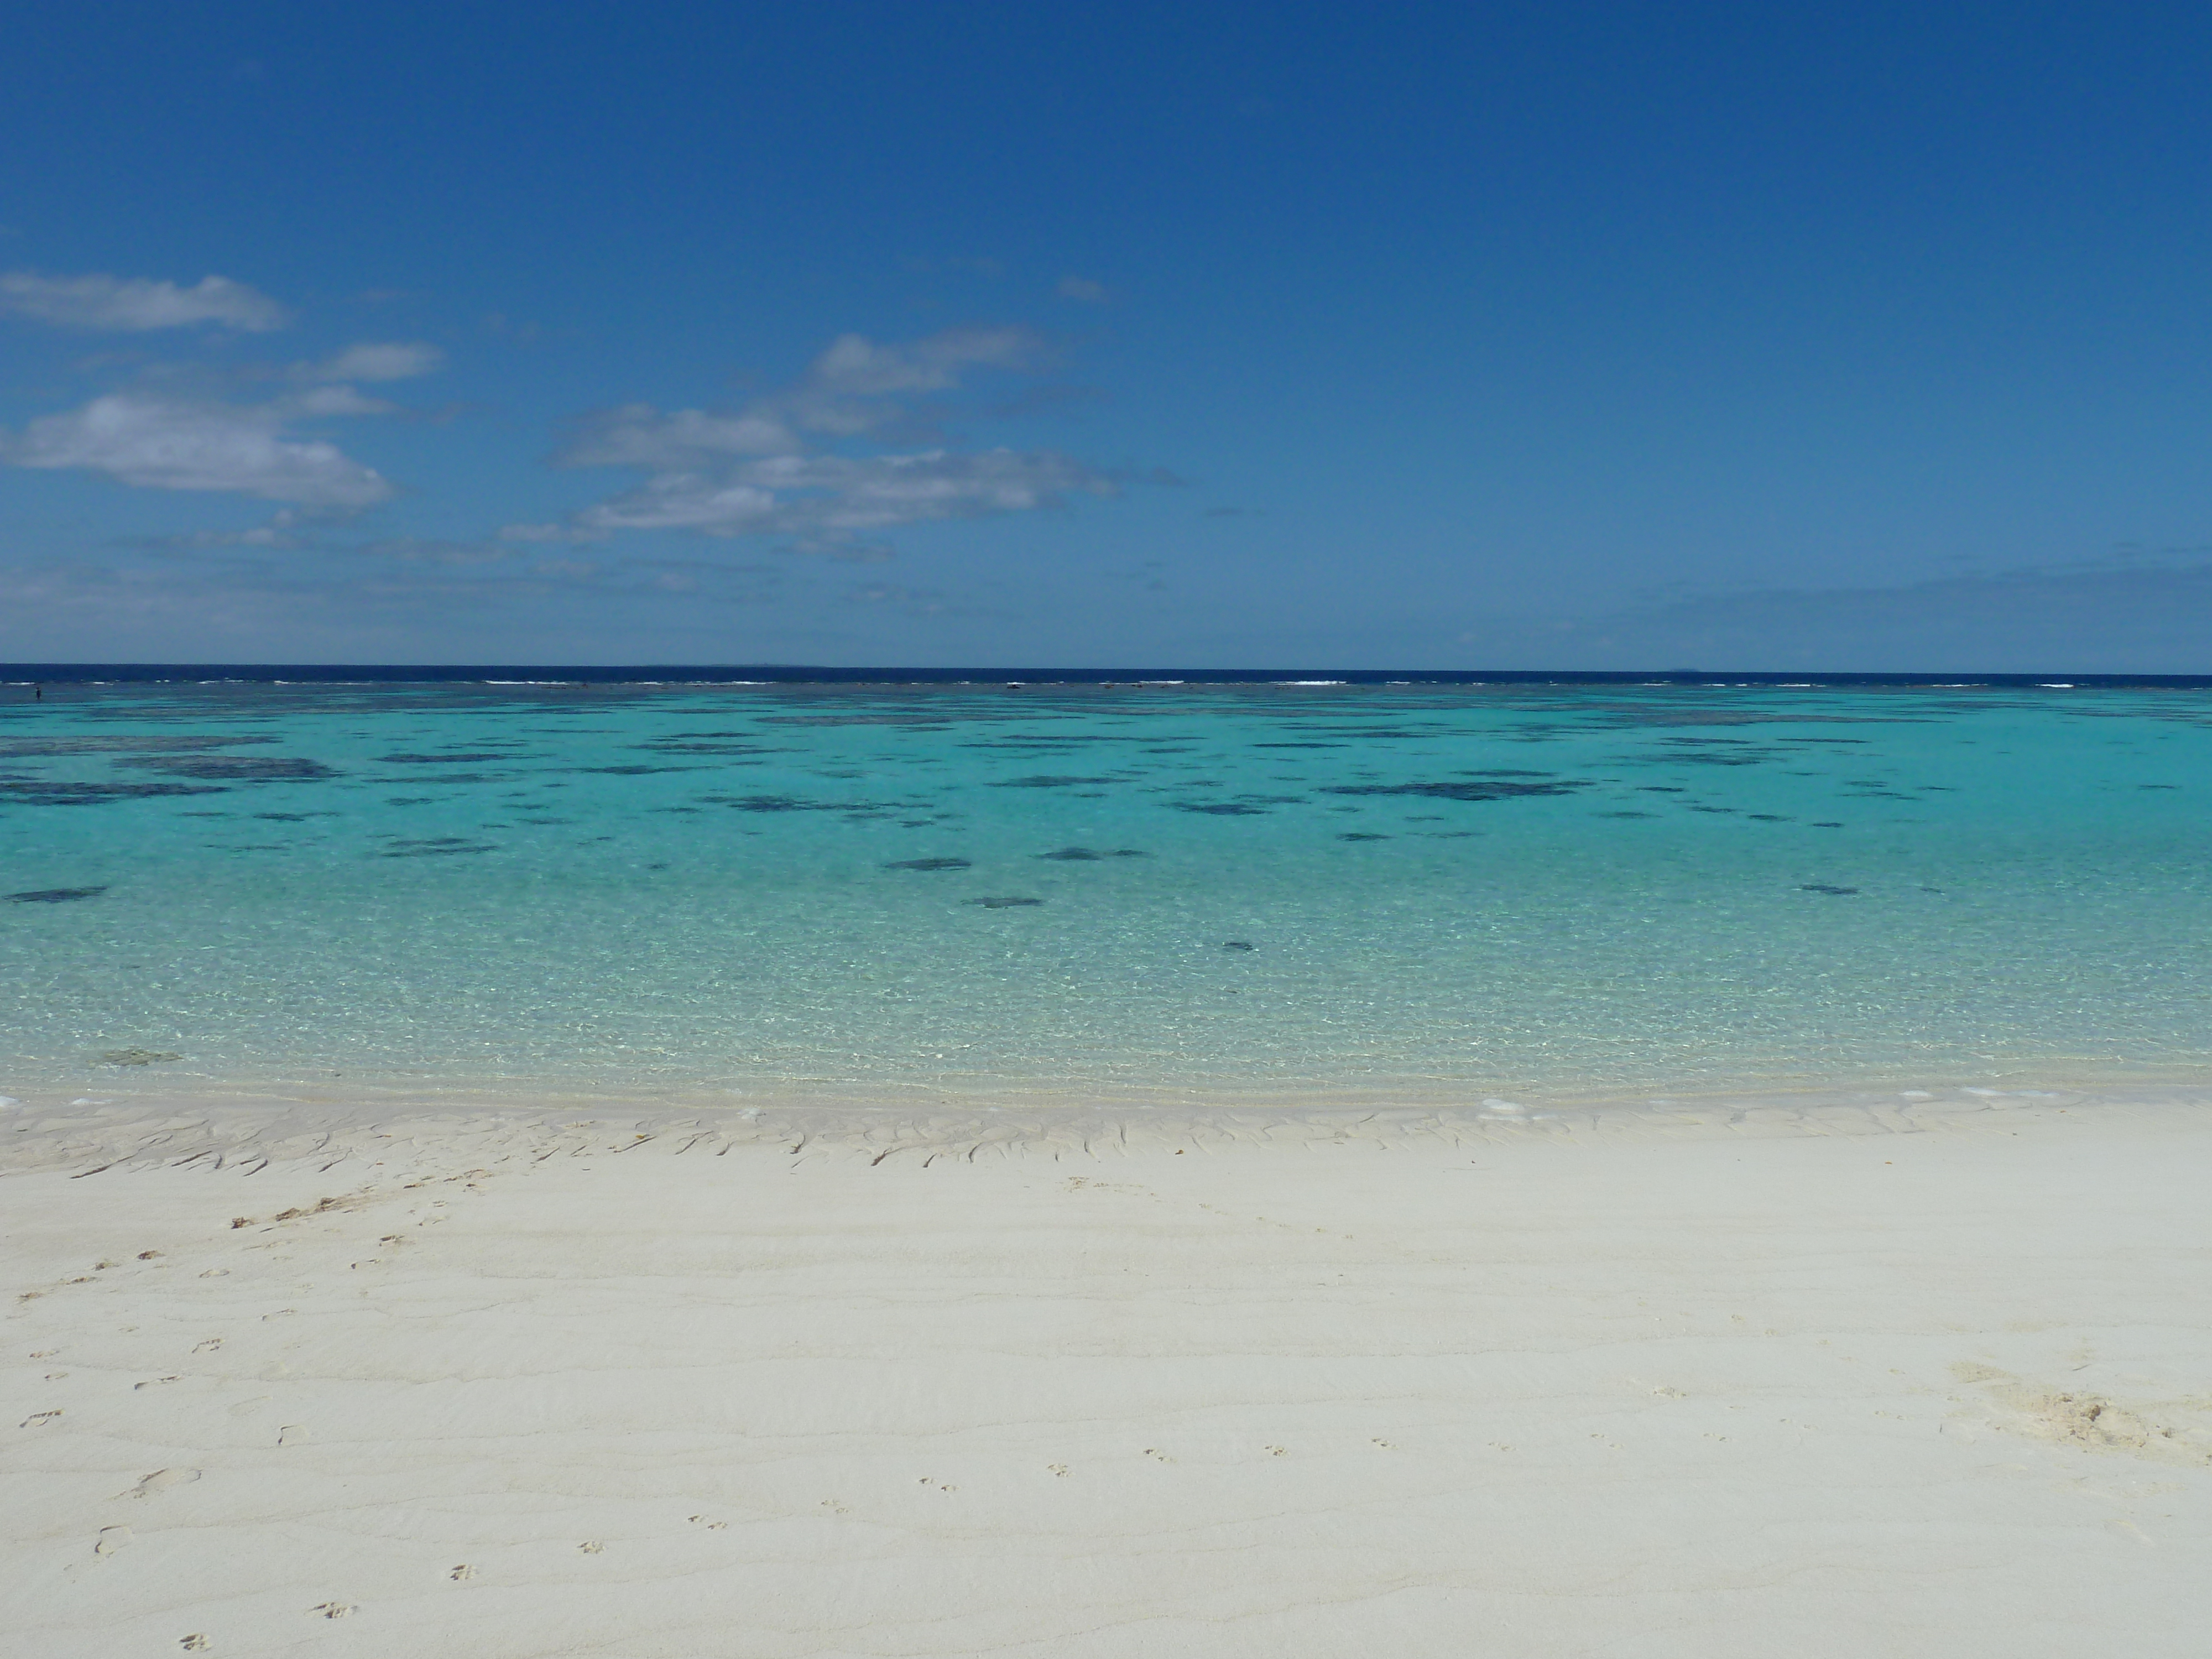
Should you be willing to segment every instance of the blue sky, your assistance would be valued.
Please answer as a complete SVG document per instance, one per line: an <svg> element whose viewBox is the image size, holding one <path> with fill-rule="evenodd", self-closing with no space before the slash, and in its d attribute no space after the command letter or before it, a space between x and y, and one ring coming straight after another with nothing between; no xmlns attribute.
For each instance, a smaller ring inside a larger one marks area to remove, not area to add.
<svg viewBox="0 0 2212 1659"><path fill-rule="evenodd" d="M112 4L94 0L17 22L0 76L0 659L2212 671L2212 13L2179 6L1342 5Z"/></svg>

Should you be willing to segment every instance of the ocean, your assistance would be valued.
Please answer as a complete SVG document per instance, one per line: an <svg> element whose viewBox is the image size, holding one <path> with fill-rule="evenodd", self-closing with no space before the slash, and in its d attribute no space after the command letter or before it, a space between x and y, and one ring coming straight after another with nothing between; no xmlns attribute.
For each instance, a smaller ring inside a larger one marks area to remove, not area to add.
<svg viewBox="0 0 2212 1659"><path fill-rule="evenodd" d="M2034 1089L2212 1079L2212 682L1972 683L1441 677L997 677L491 671L172 671L0 686L0 1093L168 1090L584 1096L706 1106L807 1101L1122 1103L1629 1100L1753 1089Z"/></svg>

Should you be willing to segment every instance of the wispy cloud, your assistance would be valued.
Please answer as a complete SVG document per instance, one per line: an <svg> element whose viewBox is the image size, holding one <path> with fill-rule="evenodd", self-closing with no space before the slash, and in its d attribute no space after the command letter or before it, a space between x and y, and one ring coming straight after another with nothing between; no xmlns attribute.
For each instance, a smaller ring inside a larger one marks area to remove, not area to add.
<svg viewBox="0 0 2212 1659"><path fill-rule="evenodd" d="M287 427L301 416L382 412L385 406L361 398L349 387L328 387L299 398L251 406L173 401L130 392L97 398L78 410L33 420L19 438L0 437L0 460L27 469L90 469L137 487L190 491L228 492L307 507L361 508L387 500L392 488L377 471L349 458L327 441L289 434Z"/></svg>
<svg viewBox="0 0 2212 1659"><path fill-rule="evenodd" d="M294 379L313 381L351 381L386 382L414 378L436 372L444 366L444 354L434 345L419 343L357 343L322 362L295 365L291 372Z"/></svg>
<svg viewBox="0 0 2212 1659"><path fill-rule="evenodd" d="M915 523L1033 510L1062 502L1073 493L1112 494L1115 484L1106 476L1056 453L957 449L942 443L901 453L850 453L850 444L938 436L925 399L957 389L974 370L1030 372L1049 364L1048 344L1031 330L1008 328L952 330L905 343L883 344L851 333L832 342L796 385L727 412L623 405L591 420L557 459L565 466L625 465L647 473L643 483L552 525L512 525L502 533L513 541L590 540L628 530L686 530L709 535L787 534L812 550L832 550L854 535Z"/></svg>
<svg viewBox="0 0 2212 1659"><path fill-rule="evenodd" d="M171 282L95 274L66 277L17 271L0 274L0 312L61 327L94 331L145 331L211 323L239 331L262 332L285 328L290 318L283 306L251 287L214 274L187 288Z"/></svg>
<svg viewBox="0 0 2212 1659"><path fill-rule="evenodd" d="M1091 304L1105 304L1112 298L1110 291L1102 283L1070 274L1060 277L1054 292L1061 298Z"/></svg>
<svg viewBox="0 0 2212 1659"><path fill-rule="evenodd" d="M334 443L297 429L305 422L336 418L399 415L407 412L383 398L365 395L355 382L392 382L435 372L444 362L441 350L424 343L362 343L324 360L241 371L247 379L289 380L294 389L261 403L225 402L221 380L163 365L149 366L138 386L96 397L78 409L33 419L19 434L0 429L0 463L27 469L95 471L137 488L236 494L327 514L358 511L391 498L392 488L375 470L349 458ZM224 537L227 543L293 545L289 520L270 530Z"/></svg>

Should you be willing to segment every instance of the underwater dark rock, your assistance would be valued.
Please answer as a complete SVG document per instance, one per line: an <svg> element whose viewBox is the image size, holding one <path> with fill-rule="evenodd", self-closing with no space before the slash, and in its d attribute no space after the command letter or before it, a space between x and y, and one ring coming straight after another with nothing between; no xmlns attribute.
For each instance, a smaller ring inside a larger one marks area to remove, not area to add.
<svg viewBox="0 0 2212 1659"><path fill-rule="evenodd" d="M1526 797L1568 795L1586 786L1576 781L1522 782L1500 780L1485 780L1471 781L1380 785L1332 786L1326 793L1346 795L1387 796L1391 795L1414 796L1473 802Z"/></svg>
<svg viewBox="0 0 2212 1659"><path fill-rule="evenodd" d="M450 751L442 753L395 753L375 757L380 763L409 764L476 763L515 760L522 757L507 751Z"/></svg>
<svg viewBox="0 0 2212 1659"><path fill-rule="evenodd" d="M957 857L937 857L933 858L921 858L888 862L882 866L887 870L901 870L923 872L938 872L971 868L970 860Z"/></svg>
<svg viewBox="0 0 2212 1659"><path fill-rule="evenodd" d="M157 754L186 752L279 741L275 736L248 735L234 737L205 736L122 736L17 738L0 741L0 758L21 758L100 754Z"/></svg>
<svg viewBox="0 0 2212 1659"><path fill-rule="evenodd" d="M963 901L968 904L992 909L1032 907L1042 904L1044 901L1039 898L1028 896L983 896Z"/></svg>
<svg viewBox="0 0 2212 1659"><path fill-rule="evenodd" d="M1826 884L1801 884L1799 890L1818 893L1832 896L1849 896L1859 894L1860 890L1855 887L1842 886Z"/></svg>
<svg viewBox="0 0 2212 1659"><path fill-rule="evenodd" d="M86 900L100 896L109 890L106 884L82 887L28 890L6 895L8 902L21 903L59 903Z"/></svg>
<svg viewBox="0 0 2212 1659"><path fill-rule="evenodd" d="M1096 861L1103 860L1107 855L1084 847L1066 847L1055 851L1036 855L1039 859L1062 861Z"/></svg>
<svg viewBox="0 0 2212 1659"><path fill-rule="evenodd" d="M115 799L198 795L222 792L222 786L192 786L185 784L62 782L9 779L0 781L0 799L36 805L91 805Z"/></svg>
<svg viewBox="0 0 2212 1659"><path fill-rule="evenodd" d="M341 775L337 770L314 760L295 757L269 758L213 756L193 758L143 757L123 759L115 764L191 778L240 781L319 781Z"/></svg>

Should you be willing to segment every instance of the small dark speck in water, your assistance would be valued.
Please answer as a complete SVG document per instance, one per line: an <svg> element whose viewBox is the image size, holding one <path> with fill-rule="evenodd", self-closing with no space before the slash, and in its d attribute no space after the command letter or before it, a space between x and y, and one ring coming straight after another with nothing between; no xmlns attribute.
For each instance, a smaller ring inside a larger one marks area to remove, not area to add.
<svg viewBox="0 0 2212 1659"><path fill-rule="evenodd" d="M1038 906L1044 902L1042 899L1028 896L984 896L964 901L969 904L992 909Z"/></svg>
<svg viewBox="0 0 2212 1659"><path fill-rule="evenodd" d="M1386 835L1366 832L1345 832L1340 834L1336 838L1342 841L1352 842L1369 842L1378 841L1391 838Z"/></svg>
<svg viewBox="0 0 2212 1659"><path fill-rule="evenodd" d="M1857 888L1825 884L1802 884L1799 890L1819 893L1832 896L1850 896L1856 894L1861 890Z"/></svg>
<svg viewBox="0 0 2212 1659"><path fill-rule="evenodd" d="M1256 946L1249 942L1239 940L1224 941L1220 948L1225 951L1249 952L1255 950Z"/></svg>
<svg viewBox="0 0 2212 1659"><path fill-rule="evenodd" d="M888 870L903 870L922 872L932 872L959 870L971 867L969 860L956 857L936 857L898 860L886 863L883 867Z"/></svg>
<svg viewBox="0 0 2212 1659"><path fill-rule="evenodd" d="M119 1066L142 1066L157 1063L173 1062L181 1060L182 1056L176 1053L149 1051L136 1048L101 1052L95 1057L99 1063Z"/></svg>
<svg viewBox="0 0 2212 1659"><path fill-rule="evenodd" d="M1838 821L1815 821L1808 827L1830 828L1841 828L1844 826Z"/></svg>

